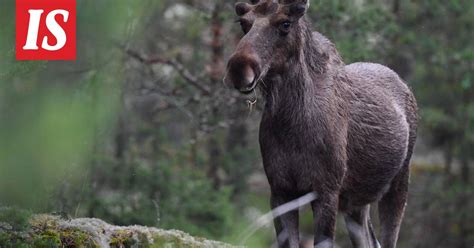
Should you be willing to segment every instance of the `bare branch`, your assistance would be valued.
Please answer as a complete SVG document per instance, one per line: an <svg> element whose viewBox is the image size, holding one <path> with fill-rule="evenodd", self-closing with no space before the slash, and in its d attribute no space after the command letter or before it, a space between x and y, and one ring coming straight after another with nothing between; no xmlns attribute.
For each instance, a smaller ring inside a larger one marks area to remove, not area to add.
<svg viewBox="0 0 474 248"><path fill-rule="evenodd" d="M190 71L186 69L184 65L179 62L175 59L171 59L158 57L147 58L143 56L137 52L130 49L124 48L125 53L131 57L135 59L141 63L148 65L157 64L165 64L170 66L174 68L180 75L184 79L190 84L200 90L203 94L207 95L211 95L211 90L206 86L200 83L197 77L193 75Z"/></svg>
<svg viewBox="0 0 474 248"><path fill-rule="evenodd" d="M171 66L178 71L178 72L184 79L207 95L208 95L212 94L209 88L199 83L198 79L194 76L180 63L174 59L167 60L167 64Z"/></svg>

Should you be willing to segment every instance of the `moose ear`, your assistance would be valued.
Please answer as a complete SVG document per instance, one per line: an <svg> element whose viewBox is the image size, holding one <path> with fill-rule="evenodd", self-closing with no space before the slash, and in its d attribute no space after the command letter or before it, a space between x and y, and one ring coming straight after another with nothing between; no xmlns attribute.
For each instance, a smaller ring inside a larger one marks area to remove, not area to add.
<svg viewBox="0 0 474 248"><path fill-rule="evenodd" d="M248 4L243 2L239 2L235 4L235 9L236 13L238 16L242 16L246 14L251 10L251 6Z"/></svg>
<svg viewBox="0 0 474 248"><path fill-rule="evenodd" d="M279 3L285 5L284 7L286 10L286 14L290 17L296 18L300 18L305 15L310 5L310 0L280 0Z"/></svg>
<svg viewBox="0 0 474 248"><path fill-rule="evenodd" d="M300 18L306 14L308 7L308 5L303 3L297 3L299 4L295 4L291 6L290 6L288 15L293 17Z"/></svg>

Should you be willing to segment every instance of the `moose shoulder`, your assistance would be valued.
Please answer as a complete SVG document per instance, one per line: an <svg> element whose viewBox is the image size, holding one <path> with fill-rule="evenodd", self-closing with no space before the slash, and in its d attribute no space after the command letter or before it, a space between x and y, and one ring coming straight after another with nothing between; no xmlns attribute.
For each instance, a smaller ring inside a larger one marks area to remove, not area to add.
<svg viewBox="0 0 474 248"><path fill-rule="evenodd" d="M381 227L381 245L385 248L395 247L407 199L410 160L416 139L417 119L416 100L407 86L395 72L382 65L367 63L344 64L334 45L322 35L312 31L304 16L309 6L309 0L255 0L250 3L237 3L236 11L245 34L228 62L226 82L243 93L250 93L259 87L266 100L260 128L260 143L264 166L271 188L271 203L273 208L314 191L318 199L313 202L315 247L332 247L334 242L335 221L338 211L343 212L353 247L380 247L371 225L369 213L370 205L378 202L379 216ZM274 220L280 247L299 247L298 211L294 211Z"/></svg>

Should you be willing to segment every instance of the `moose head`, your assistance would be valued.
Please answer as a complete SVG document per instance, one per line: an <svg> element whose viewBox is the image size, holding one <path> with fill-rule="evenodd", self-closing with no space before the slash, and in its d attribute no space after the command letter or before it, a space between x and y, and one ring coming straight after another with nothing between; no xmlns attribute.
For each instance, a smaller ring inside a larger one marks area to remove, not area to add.
<svg viewBox="0 0 474 248"><path fill-rule="evenodd" d="M309 0L251 0L250 3L239 2L235 6L235 11L239 18L238 21L245 35L238 44L236 50L229 60L227 67L227 75L225 79L226 84L231 85L242 93L246 94L250 93L256 88L259 81L264 78L270 73L277 74L284 73L288 68L288 62L291 58L299 55L301 49L303 39L308 29L303 17L309 7Z"/></svg>

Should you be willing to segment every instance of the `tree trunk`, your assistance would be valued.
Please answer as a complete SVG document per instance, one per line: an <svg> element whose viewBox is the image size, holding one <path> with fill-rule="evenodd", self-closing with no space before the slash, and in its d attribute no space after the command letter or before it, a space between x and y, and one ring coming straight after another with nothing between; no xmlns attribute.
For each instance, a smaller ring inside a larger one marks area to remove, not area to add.
<svg viewBox="0 0 474 248"><path fill-rule="evenodd" d="M452 176L452 171L453 153L453 149L451 145L449 145L446 149L444 154L445 164L445 180L448 184L451 180Z"/></svg>
<svg viewBox="0 0 474 248"><path fill-rule="evenodd" d="M464 184L464 185L468 186L469 185L470 177L470 165L469 160L466 156L462 156L464 157L461 160L461 179Z"/></svg>
<svg viewBox="0 0 474 248"><path fill-rule="evenodd" d="M193 127L191 127L191 140L190 156L189 161L190 159L190 164L195 167L197 166L198 161L197 157L198 151L198 132L197 128Z"/></svg>
<svg viewBox="0 0 474 248"><path fill-rule="evenodd" d="M392 10L395 15L397 18L398 20L400 17L400 0L394 0L393 3Z"/></svg>
<svg viewBox="0 0 474 248"><path fill-rule="evenodd" d="M221 151L218 143L216 137L215 137L211 135L209 138L208 143L208 155L209 155L208 159L209 167L207 175L212 181L214 188L217 189L221 186L221 179L219 176L219 172L221 161Z"/></svg>
<svg viewBox="0 0 474 248"><path fill-rule="evenodd" d="M215 88L219 86L222 78L224 66L224 56L222 39L223 29L222 21L220 15L223 5L220 1L215 4L212 14L211 21L211 30L212 34L211 49L211 61L208 67L209 76L211 85L211 88ZM208 142L208 152L209 162L208 175L213 182L214 188L219 188L221 185L221 180L218 173L221 163L221 151L217 139L216 134L210 134ZM211 111L211 116L215 118L218 114L219 106L213 103L212 102Z"/></svg>
<svg viewBox="0 0 474 248"><path fill-rule="evenodd" d="M409 58L404 54L399 51L403 51L402 46L403 45L400 39L400 34L395 34L390 39L391 47L394 48L389 51L388 58L389 58L387 62L389 67L398 73L400 77L406 79L411 75L412 71L411 64ZM395 17L396 23L401 26L403 25L403 20L401 14L402 13L401 8L401 0L393 0L392 5L392 13Z"/></svg>
<svg viewBox="0 0 474 248"><path fill-rule="evenodd" d="M127 141L127 137L125 129L125 124L122 116L120 116L118 123L118 125L115 136L115 152L114 150L116 160L118 161L122 161L124 157L124 155L127 145L126 146Z"/></svg>
<svg viewBox="0 0 474 248"><path fill-rule="evenodd" d="M460 206L467 206L470 200L472 200L468 190L469 184L469 172L470 174L469 165L469 160L464 156L461 160L461 179L463 184L463 188L461 194L459 198L460 202ZM460 230L460 236L461 238L460 243L460 247L469 247L469 243L468 238L470 234L470 230L471 222L468 216L468 209L462 207L461 215L460 224L459 222Z"/></svg>

